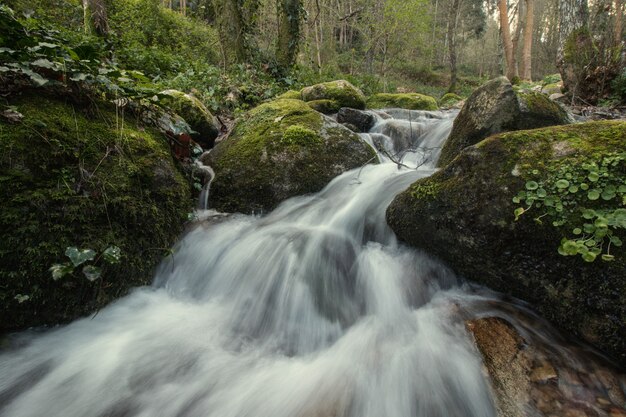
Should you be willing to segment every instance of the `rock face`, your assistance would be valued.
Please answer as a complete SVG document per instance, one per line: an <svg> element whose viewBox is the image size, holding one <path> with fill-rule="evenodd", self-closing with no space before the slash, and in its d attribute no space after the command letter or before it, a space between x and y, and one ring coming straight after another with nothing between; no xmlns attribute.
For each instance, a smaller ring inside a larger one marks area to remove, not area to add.
<svg viewBox="0 0 626 417"><path fill-rule="evenodd" d="M35 96L13 98L11 102L24 117L19 123L9 123L0 117L0 258L0 317L0 332L65 322L96 310L133 287L146 284L152 279L152 270L164 255L163 249L173 244L181 231L192 206L189 184L177 169L165 137L152 129L137 126L129 117L122 128L116 129L115 109L108 103L85 104ZM89 282L79 269L75 273L55 281L48 269L54 264L69 261L64 254L67 247L90 248L99 253L112 244L120 247L122 258L119 265L105 267L101 281Z"/></svg>
<svg viewBox="0 0 626 417"><path fill-rule="evenodd" d="M395 108L399 108L411 110L437 110L438 108L436 100L432 97L416 93L399 93L397 94L381 93L379 94L374 94L367 99L367 106L372 109Z"/></svg>
<svg viewBox="0 0 626 417"><path fill-rule="evenodd" d="M216 176L211 189L210 206L221 211L247 213L272 210L282 201L291 197L319 191L336 176L348 170L361 166L375 158L375 152L354 133L312 109L304 101L284 99L263 104L252 110L237 122L229 138L219 143L209 155L208 162L215 170Z"/></svg>
<svg viewBox="0 0 626 417"><path fill-rule="evenodd" d="M337 122L344 124L349 124L355 127L360 132L367 132L373 127L375 123L375 119L373 115L368 113L367 112L349 108L341 108L337 115Z"/></svg>
<svg viewBox="0 0 626 417"><path fill-rule="evenodd" d="M598 359L583 352L578 352L573 346L570 354L576 358L564 357L562 351L556 355L541 339L534 336L531 329L524 338L507 320L495 317L488 317L466 321L466 327L473 336L475 344L482 356L493 389L498 414L503 417L522 417L530 415L541 415L559 417L584 416L620 416L626 413L624 408L626 401L623 388L619 385L622 376L599 363Z"/></svg>
<svg viewBox="0 0 626 417"><path fill-rule="evenodd" d="M170 108L176 113L183 118L196 133L192 133L191 138L204 148L212 148L219 133L218 124L216 119L204 105L196 97L177 90L166 90L161 93L167 97L161 98L161 103Z"/></svg>
<svg viewBox="0 0 626 417"><path fill-rule="evenodd" d="M557 104L544 95L536 92L522 93L516 93L508 80L504 77L500 77L488 82L474 91L465 103L461 111L454 122L452 131L442 150L439 165L444 166L452 161L463 148L477 143L489 136L497 133L516 130L537 128L571 123L567 113Z"/></svg>
<svg viewBox="0 0 626 417"><path fill-rule="evenodd" d="M465 277L527 301L549 320L606 352L622 365L626 364L626 257L620 247L610 250L615 257L611 262L600 261L600 254L592 254L585 249L586 244L570 243L567 248L594 262L586 262L579 256L562 256L558 251L562 238L577 240L576 234L589 227L582 224L591 223L606 231L602 213L620 209L620 196L606 195L607 200L595 196L595 183L587 178L586 164L603 164L606 156L623 151L626 140L626 122L592 122L581 124L515 132L497 135L466 149L450 164L430 177L418 181L396 198L387 210L388 223L400 239L440 257ZM536 186L537 192L528 196L546 193L549 198L533 201L533 207L512 200ZM514 212L520 206L528 210L516 222ZM623 240L626 236L621 228L613 228L612 233ZM623 213L616 212L615 222L624 222ZM557 217L546 212L564 213L562 221ZM586 221L587 209L592 209L593 218ZM603 177L596 185L613 177ZM609 240L602 242L605 252ZM565 203L555 203L557 197ZM614 178L623 178L623 172ZM582 190L591 184L587 192Z"/></svg>
<svg viewBox="0 0 626 417"><path fill-rule="evenodd" d="M337 110L342 107L349 107L357 109L365 109L365 97L359 89L347 81L343 80L338 80L319 84L304 88L301 93L302 99L307 102L322 100L331 100L335 102Z"/></svg>

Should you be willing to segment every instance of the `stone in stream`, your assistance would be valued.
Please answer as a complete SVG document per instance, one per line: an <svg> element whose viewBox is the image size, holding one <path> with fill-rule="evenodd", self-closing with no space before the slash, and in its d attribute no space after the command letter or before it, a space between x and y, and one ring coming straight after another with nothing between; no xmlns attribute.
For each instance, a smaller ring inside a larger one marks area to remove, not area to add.
<svg viewBox="0 0 626 417"><path fill-rule="evenodd" d="M437 110L438 108L437 102L433 97L417 93L380 93L370 96L367 100L367 107L371 109L397 108L411 110Z"/></svg>
<svg viewBox="0 0 626 417"><path fill-rule="evenodd" d="M626 255L619 245L626 237L619 227L610 228L613 238L601 239L602 248L593 249L582 243L576 233L589 229L588 223L605 230L602 212L615 213L615 222L626 222L618 188L626 161L617 161L612 176L602 177L608 188L603 198L591 170L624 151L626 140L626 122L604 121L498 134L463 150L453 162L430 177L419 180L395 198L387 211L387 221L400 239L443 259L460 275L528 302L552 323L602 350L622 366L626 366ZM619 244L606 253L609 239ZM560 244L565 237L567 250Z"/></svg>
<svg viewBox="0 0 626 417"><path fill-rule="evenodd" d="M318 84L304 88L301 92L301 99L307 102L316 102L320 100L331 100L338 111L340 107L348 107L358 109L365 109L365 97L359 89L347 81L343 80L334 81ZM324 102L326 107L330 105L328 102ZM313 105L317 105L322 106L319 102Z"/></svg>
<svg viewBox="0 0 626 417"><path fill-rule="evenodd" d="M350 124L356 127L359 132L367 132L373 127L375 123L375 119L373 115L367 112L355 109L345 107L340 109L337 115L337 122L343 124Z"/></svg>
<svg viewBox="0 0 626 417"><path fill-rule="evenodd" d="M555 125L561 125L571 123L569 116L558 104L539 92L515 92L509 81L504 77L500 77L486 83L474 91L466 101L454 122L452 130L442 150L438 166L444 166L452 161L464 147L473 145L491 135L502 132L526 129L531 129Z"/></svg>
<svg viewBox="0 0 626 417"><path fill-rule="evenodd" d="M216 176L211 189L211 207L221 211L249 213L270 211L285 199L319 191L334 178L345 171L376 161L376 153L358 135L341 125L313 110L302 100L282 99L260 105L239 119L229 137L217 145L204 161L214 169Z"/></svg>
<svg viewBox="0 0 626 417"><path fill-rule="evenodd" d="M594 358L583 352L571 351L572 358L560 354L556 356L546 342L532 336L523 337L513 325L504 319L495 316L466 321L466 327L473 337L474 342L482 357L494 394L496 408L500 417L524 417L530 415L543 415L557 417L596 416L619 416L624 413L623 390L617 387L622 397L612 398L608 393L623 376L603 366Z"/></svg>

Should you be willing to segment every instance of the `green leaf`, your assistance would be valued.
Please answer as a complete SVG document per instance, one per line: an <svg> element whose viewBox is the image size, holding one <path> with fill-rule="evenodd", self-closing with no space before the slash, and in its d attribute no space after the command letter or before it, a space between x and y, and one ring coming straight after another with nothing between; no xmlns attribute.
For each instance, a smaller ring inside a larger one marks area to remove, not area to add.
<svg viewBox="0 0 626 417"><path fill-rule="evenodd" d="M588 179L592 182L596 182L598 181L600 176L599 175L597 172L590 172L589 176L588 174Z"/></svg>
<svg viewBox="0 0 626 417"><path fill-rule="evenodd" d="M568 181L564 179L560 179L562 180L558 180L555 184L558 189L565 189L569 187L570 185L569 181Z"/></svg>
<svg viewBox="0 0 626 417"><path fill-rule="evenodd" d="M601 258L602 258L603 261L614 261L615 259L616 258L612 255L608 254L603 254Z"/></svg>
<svg viewBox="0 0 626 417"><path fill-rule="evenodd" d="M87 79L88 75L89 74L81 73L74 73L70 79L72 81L78 82L80 81L84 81Z"/></svg>
<svg viewBox="0 0 626 417"><path fill-rule="evenodd" d="M67 275L72 273L74 271L74 267L70 264L69 263L65 263L63 264L54 264L51 268L50 266L49 270L52 274L52 277L55 281L60 279Z"/></svg>
<svg viewBox="0 0 626 417"><path fill-rule="evenodd" d="M516 209L515 209L514 213L515 217L516 222L517 221L521 215L525 212L525 209L521 207L520 207Z"/></svg>
<svg viewBox="0 0 626 417"><path fill-rule="evenodd" d="M582 229L578 228L574 228L576 229L573 229L573 233L574 235L578 235L582 234Z"/></svg>
<svg viewBox="0 0 626 417"><path fill-rule="evenodd" d="M101 268L91 265L87 265L82 269L83 273L88 280L93 282L99 278L100 278L102 272Z"/></svg>
<svg viewBox="0 0 626 417"><path fill-rule="evenodd" d="M102 255L104 260L110 264L116 264L120 262L121 256L121 250L119 247L115 246L110 246L104 251Z"/></svg>
<svg viewBox="0 0 626 417"><path fill-rule="evenodd" d="M50 69L55 69L56 65L51 61L47 59L41 58L31 62L31 66L35 66Z"/></svg>
<svg viewBox="0 0 626 417"><path fill-rule="evenodd" d="M546 189L540 188L536 191L538 197L541 198L545 198L547 195Z"/></svg>
<svg viewBox="0 0 626 417"><path fill-rule="evenodd" d="M590 209L586 209L585 211L584 209L582 216L586 219L593 219L595 216L596 218L596 213L594 210Z"/></svg>
<svg viewBox="0 0 626 417"><path fill-rule="evenodd" d="M527 182L526 182L525 186L527 190L535 190L539 188L539 186L537 182L535 181L529 181Z"/></svg>
<svg viewBox="0 0 626 417"><path fill-rule="evenodd" d="M580 189L584 191L588 190L589 189L589 185L585 183L581 183L580 185Z"/></svg>
<svg viewBox="0 0 626 417"><path fill-rule="evenodd" d="M592 252L588 252L584 254L583 253L582 257L585 262L590 262L588 263L594 262L596 258L596 254L595 254Z"/></svg>
<svg viewBox="0 0 626 417"><path fill-rule="evenodd" d="M30 299L30 296L26 295L18 294L13 298L20 304L21 304L26 301Z"/></svg>
<svg viewBox="0 0 626 417"><path fill-rule="evenodd" d="M96 252L91 249L85 249L79 250L75 247L67 247L65 254L71 261L75 267L79 266L85 262L93 260L96 256Z"/></svg>
<svg viewBox="0 0 626 417"><path fill-rule="evenodd" d="M592 189L594 190L590 190L587 195L589 200L593 200L591 201L598 200L600 197L600 192L596 189Z"/></svg>

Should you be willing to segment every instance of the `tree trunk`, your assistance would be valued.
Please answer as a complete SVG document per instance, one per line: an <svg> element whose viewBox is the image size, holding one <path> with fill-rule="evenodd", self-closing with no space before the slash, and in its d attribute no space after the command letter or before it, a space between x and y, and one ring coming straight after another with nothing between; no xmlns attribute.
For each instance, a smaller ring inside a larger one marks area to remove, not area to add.
<svg viewBox="0 0 626 417"><path fill-rule="evenodd" d="M622 21L623 7L622 0L615 0L615 13L614 36L614 40L615 44L621 52L622 40Z"/></svg>
<svg viewBox="0 0 626 417"><path fill-rule="evenodd" d="M279 65L285 68L291 67L294 63L297 55L300 38L302 15L302 6L300 0L278 0L278 37L276 55Z"/></svg>
<svg viewBox="0 0 626 417"><path fill-rule="evenodd" d="M84 24L84 29L86 33L101 36L108 36L109 30L107 15L107 10L105 0L83 0Z"/></svg>
<svg viewBox="0 0 626 417"><path fill-rule="evenodd" d="M515 70L513 52L513 48L509 24L507 4L507 0L498 0L498 5L500 22L500 26L503 46L506 62L506 75L508 79L512 81L515 76Z"/></svg>
<svg viewBox="0 0 626 417"><path fill-rule="evenodd" d="M453 0L449 14L448 29L448 43L450 67L451 77L448 92L454 93L456 92L457 76L457 65L456 42L456 33L458 18L458 14L461 1L459 0Z"/></svg>
<svg viewBox="0 0 626 417"><path fill-rule="evenodd" d="M532 63L531 58L534 23L534 0L526 0L526 17L525 22L522 55L522 67L521 78L527 81L531 81L531 77Z"/></svg>
<svg viewBox="0 0 626 417"><path fill-rule="evenodd" d="M582 76L580 68L576 68L573 62L566 62L565 50L569 43L574 48L570 48L570 53L576 52L577 44L577 39L569 39L576 32L587 27L589 19L589 14L587 0L560 0L559 5L559 38L557 56L557 67L561 75L564 87L572 96L572 100L574 99Z"/></svg>
<svg viewBox="0 0 626 417"><path fill-rule="evenodd" d="M228 64L235 62L239 63L243 63L251 60L254 48L252 39L258 7L245 1L235 0L214 0L214 4L220 37L220 41L224 49L226 60Z"/></svg>

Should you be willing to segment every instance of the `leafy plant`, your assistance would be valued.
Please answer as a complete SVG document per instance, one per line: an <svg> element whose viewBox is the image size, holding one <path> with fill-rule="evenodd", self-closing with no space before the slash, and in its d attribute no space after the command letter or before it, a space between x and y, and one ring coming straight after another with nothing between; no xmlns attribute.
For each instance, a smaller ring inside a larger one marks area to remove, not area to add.
<svg viewBox="0 0 626 417"><path fill-rule="evenodd" d="M82 271L84 276L90 281L95 281L101 277L102 273L102 266L96 266L102 262L112 265L119 263L121 258L121 251L119 247L115 246L111 246L106 249L96 258L96 252L91 249L79 249L76 247L67 247L65 254L71 261L60 264L55 264L49 269L55 281L73 273L79 267L83 264Z"/></svg>
<svg viewBox="0 0 626 417"><path fill-rule="evenodd" d="M524 189L513 198L513 202L525 205L515 209L514 214L516 220L532 209L542 212L534 219L538 224L543 224L544 218L551 219L553 226L566 229L558 250L562 256L574 256L579 255L587 262L593 262L599 257L605 261L612 261L616 258L611 252L611 247L621 247L623 242L618 234L623 232L626 228L626 152L609 154L574 165L565 163L551 170L547 178L541 180L539 170L532 170Z"/></svg>

